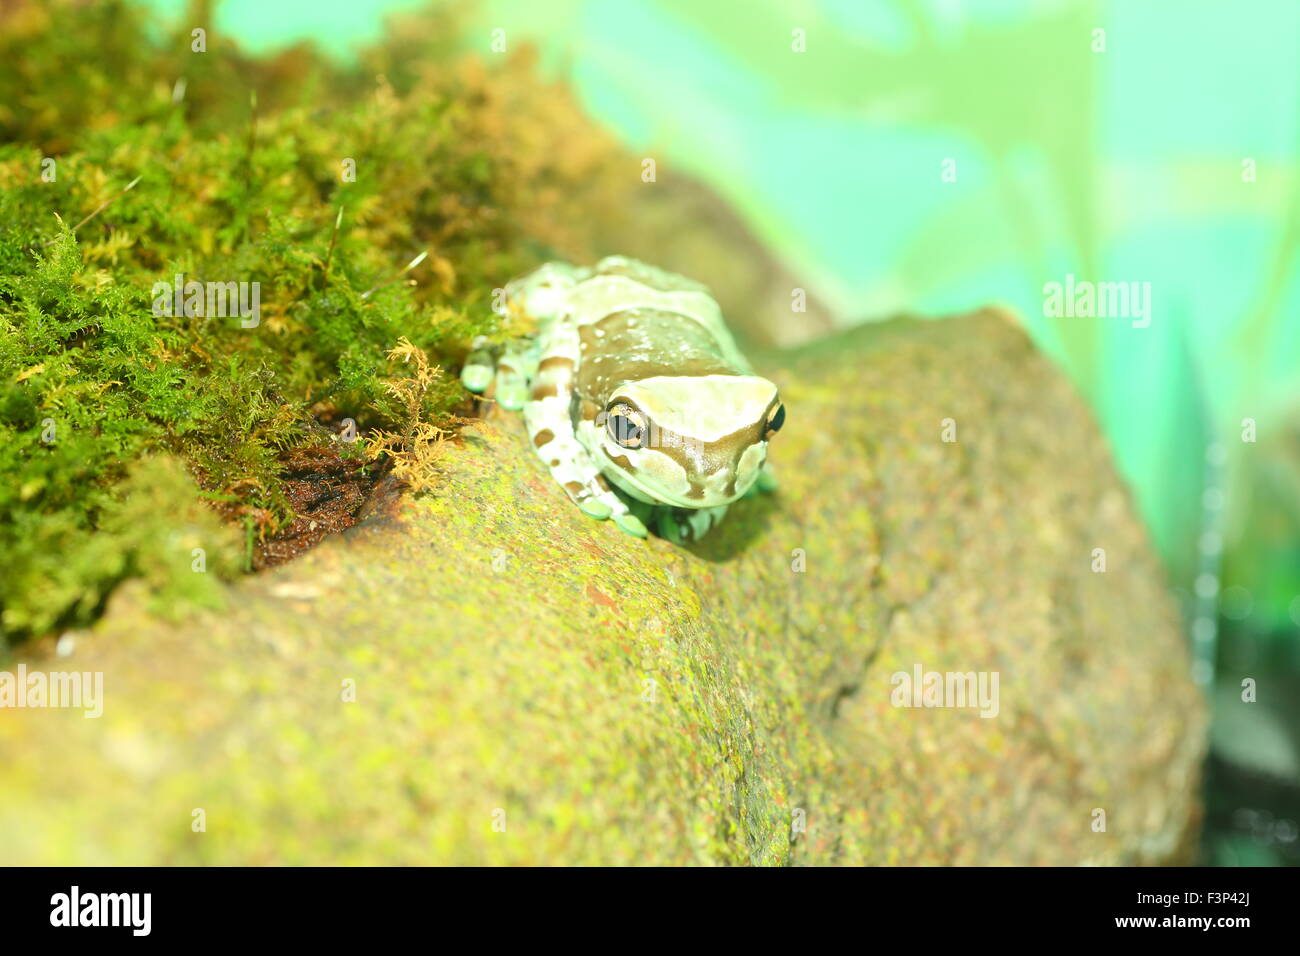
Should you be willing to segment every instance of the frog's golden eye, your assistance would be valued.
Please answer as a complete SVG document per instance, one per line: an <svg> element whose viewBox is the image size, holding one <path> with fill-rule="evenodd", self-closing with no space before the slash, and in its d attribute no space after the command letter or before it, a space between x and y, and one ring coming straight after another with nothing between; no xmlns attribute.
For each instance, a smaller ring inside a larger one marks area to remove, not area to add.
<svg viewBox="0 0 1300 956"><path fill-rule="evenodd" d="M626 448L641 448L646 438L646 424L644 416L629 404L617 403L609 408L606 418L606 429L612 440Z"/></svg>
<svg viewBox="0 0 1300 956"><path fill-rule="evenodd" d="M765 435L774 433L780 430L784 423L785 417L785 410L783 404L777 404L769 414L765 429Z"/></svg>

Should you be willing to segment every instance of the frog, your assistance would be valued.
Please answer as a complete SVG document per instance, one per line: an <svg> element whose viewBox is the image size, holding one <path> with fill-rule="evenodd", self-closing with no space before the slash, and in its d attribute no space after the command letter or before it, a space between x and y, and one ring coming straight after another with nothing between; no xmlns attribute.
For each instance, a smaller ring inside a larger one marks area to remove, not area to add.
<svg viewBox="0 0 1300 956"><path fill-rule="evenodd" d="M784 425L786 412L777 385L756 373L740 350L707 286L629 257L614 255L589 267L550 261L503 286L504 311L537 332L497 346L476 339L460 373L463 386L510 411L522 413L530 443L570 501L590 519L609 520L631 537L646 538L651 527L662 538L681 544L699 540L719 524L735 501L778 487L767 460L769 441Z"/></svg>

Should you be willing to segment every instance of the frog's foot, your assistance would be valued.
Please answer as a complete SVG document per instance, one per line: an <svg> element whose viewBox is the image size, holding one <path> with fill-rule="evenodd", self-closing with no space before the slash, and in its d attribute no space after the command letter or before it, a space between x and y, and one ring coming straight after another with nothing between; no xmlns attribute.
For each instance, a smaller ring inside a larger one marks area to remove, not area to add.
<svg viewBox="0 0 1300 956"><path fill-rule="evenodd" d="M602 476L597 474L588 485L571 479L562 482L562 486L571 499L585 515L600 520L612 520L617 527L625 533L638 538L647 538L648 531L643 519L633 512L620 497L609 488ZM563 470L559 467L552 467L552 473Z"/></svg>
<svg viewBox="0 0 1300 956"><path fill-rule="evenodd" d="M479 337L475 341L471 350L461 371L461 381L465 388L471 392L478 394L485 393L494 381L496 364L492 349L488 346L483 338Z"/></svg>
<svg viewBox="0 0 1300 956"><path fill-rule="evenodd" d="M586 450L575 438L568 415L568 365L555 362L540 372L532 399L525 407L525 420L529 436L535 450L549 469L553 478L582 513L597 520L612 520L625 534L645 538L648 533L644 522L610 486Z"/></svg>
<svg viewBox="0 0 1300 956"><path fill-rule="evenodd" d="M567 467L564 463L551 465L552 473L572 500L585 515L600 520L612 520L617 527L625 533L638 538L647 538L648 531L645 523L608 485L604 478L598 473L593 473L588 481L581 481L576 479L575 466L581 463L570 462Z"/></svg>
<svg viewBox="0 0 1300 956"><path fill-rule="evenodd" d="M616 518L615 522L624 532L637 537L646 538L649 534L648 527L654 524L655 506L639 501L630 499L620 496L620 501L626 505L627 515L621 519Z"/></svg>
<svg viewBox="0 0 1300 956"><path fill-rule="evenodd" d="M614 516L615 524L624 532L634 537L644 538L648 537L648 529L642 520L630 512L625 514Z"/></svg>
<svg viewBox="0 0 1300 956"><path fill-rule="evenodd" d="M722 521L728 509L727 504L717 507L698 509L664 509L659 513L656 528L659 535L676 544L681 544L699 540L715 526Z"/></svg>
<svg viewBox="0 0 1300 956"><path fill-rule="evenodd" d="M529 384L537 371L537 356L535 342L530 338L520 338L508 342L497 364L495 400L504 408L511 411L522 411L529 398Z"/></svg>
<svg viewBox="0 0 1300 956"><path fill-rule="evenodd" d="M600 520L612 520L619 529L632 536L640 538L648 538L648 530L642 520L629 511L617 513L607 501L594 497L577 502L581 511L590 517Z"/></svg>
<svg viewBox="0 0 1300 956"><path fill-rule="evenodd" d="M535 342L530 336L509 341L505 346L494 349L477 339L461 373L461 380L468 390L496 400L503 408L513 411L522 410L529 397L529 383L536 373L537 353Z"/></svg>

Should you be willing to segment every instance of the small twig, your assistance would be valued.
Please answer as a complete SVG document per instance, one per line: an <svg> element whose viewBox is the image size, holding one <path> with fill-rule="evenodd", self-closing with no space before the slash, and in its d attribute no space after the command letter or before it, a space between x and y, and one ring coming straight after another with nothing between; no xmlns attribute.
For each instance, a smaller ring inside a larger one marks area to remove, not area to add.
<svg viewBox="0 0 1300 956"><path fill-rule="evenodd" d="M247 152L245 162L245 190L251 190L252 174L252 162L255 145L255 139L257 116L257 94L255 89L250 92L250 120L248 136Z"/></svg>
<svg viewBox="0 0 1300 956"><path fill-rule="evenodd" d="M257 116L258 100L256 90L254 89L250 91L250 118L249 141L249 154L251 155L253 149Z"/></svg>
<svg viewBox="0 0 1300 956"><path fill-rule="evenodd" d="M245 195L251 201L253 190L253 159L255 147L257 116L257 94L254 88L250 93L250 116L248 132L248 140L243 172L243 183ZM243 232L245 237L251 239L253 234L253 217L249 215L243 219Z"/></svg>
<svg viewBox="0 0 1300 956"><path fill-rule="evenodd" d="M378 290L400 280L403 275L420 264L429 255L426 249L404 267L401 271L391 278L373 287L362 294L360 298L365 299Z"/></svg>
<svg viewBox="0 0 1300 956"><path fill-rule="evenodd" d="M75 233L80 228L89 222L105 209L113 202L131 189L141 180L142 176L138 176L119 192L102 203L92 212L71 228L71 232ZM56 241L58 237L56 236L44 243L45 247ZM55 216L62 222L61 217Z"/></svg>
<svg viewBox="0 0 1300 956"><path fill-rule="evenodd" d="M336 241L342 222L344 210L340 205L332 234L323 268L325 277L328 276L333 253Z"/></svg>

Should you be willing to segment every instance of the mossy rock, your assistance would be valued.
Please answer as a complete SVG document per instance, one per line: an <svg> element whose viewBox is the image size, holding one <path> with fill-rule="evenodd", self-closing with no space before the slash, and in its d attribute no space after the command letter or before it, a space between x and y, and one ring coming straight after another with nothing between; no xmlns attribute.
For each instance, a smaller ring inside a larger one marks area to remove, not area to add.
<svg viewBox="0 0 1300 956"><path fill-rule="evenodd" d="M1005 315L987 312L936 322L903 320L865 328L765 363L782 388L790 417L772 452L780 491L742 502L714 534L688 550L584 518L550 481L517 420L497 413L469 429L443 454L438 494L398 500L296 562L228 587L225 609L173 623L151 615L141 583L122 588L102 621L63 658L45 641L26 649L28 667L104 672L106 705L98 721L72 711L10 710L0 722L0 828L3 863L50 864L557 864L1163 863L1183 858L1193 830L1205 715L1159 566L1097 429L1076 394ZM893 673L924 670L999 672L999 713L892 706ZM1093 571L1095 548L1105 549L1106 572Z"/></svg>

